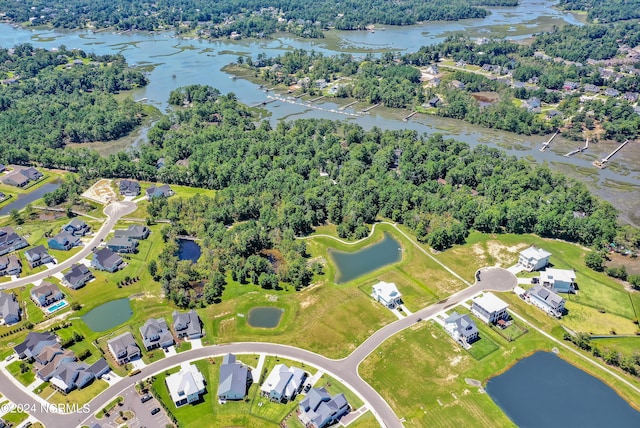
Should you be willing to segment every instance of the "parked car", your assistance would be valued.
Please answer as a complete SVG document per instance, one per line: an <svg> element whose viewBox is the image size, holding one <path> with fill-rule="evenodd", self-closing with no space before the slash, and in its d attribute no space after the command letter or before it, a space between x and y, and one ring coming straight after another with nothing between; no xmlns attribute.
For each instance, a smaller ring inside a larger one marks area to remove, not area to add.
<svg viewBox="0 0 640 428"><path fill-rule="evenodd" d="M5 359L6 362L8 362L12 360L15 356L16 355L12 354L8 356Z"/></svg>
<svg viewBox="0 0 640 428"><path fill-rule="evenodd" d="M151 410L151 415L155 415L160 412L160 408L158 407L155 408Z"/></svg>
<svg viewBox="0 0 640 428"><path fill-rule="evenodd" d="M304 388L304 392L306 393L307 391L308 393L311 388L311 384L306 384Z"/></svg>
<svg viewBox="0 0 640 428"><path fill-rule="evenodd" d="M150 394L146 394L141 397L141 402L144 403L152 399L153 398Z"/></svg>

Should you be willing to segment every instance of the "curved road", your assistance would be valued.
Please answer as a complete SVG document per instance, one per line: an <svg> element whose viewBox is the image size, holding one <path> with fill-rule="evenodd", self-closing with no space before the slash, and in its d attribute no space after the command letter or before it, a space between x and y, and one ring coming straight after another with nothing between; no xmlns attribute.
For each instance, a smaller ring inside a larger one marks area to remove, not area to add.
<svg viewBox="0 0 640 428"><path fill-rule="evenodd" d="M408 317L394 322L382 328L371 336L346 358L339 360L333 360L309 351L285 345L266 343L236 343L209 346L184 352L155 362L146 367L136 376L123 378L96 397L90 402L91 414L102 408L123 390L130 387L139 380L163 371L180 363L228 353L264 353L301 361L321 369L343 382L357 393L367 403L381 425L390 428L402 427L400 420L384 399L366 382L358 375L358 367L364 359L387 339L422 319L426 319L447 308L469 299L475 294L485 290L506 291L512 289L516 284L515 276L503 269L491 268L482 271L482 280L442 301L416 312ZM0 372L0 382L3 394L14 403L29 404L29 409L36 409L30 413L49 427L62 427L79 426L91 416L81 413L59 414L51 413L41 406L42 400L29 394L16 384L17 380L8 378L4 372Z"/></svg>
<svg viewBox="0 0 640 428"><path fill-rule="evenodd" d="M99 244L112 230L115 225L120 218L135 211L138 207L134 202L124 201L116 201L106 206L103 211L107 215L107 219L101 227L94 235L93 239L78 252L66 260L42 272L21 278L2 284L7 289L11 289L23 286L44 279L70 267L84 258L92 252L93 248Z"/></svg>

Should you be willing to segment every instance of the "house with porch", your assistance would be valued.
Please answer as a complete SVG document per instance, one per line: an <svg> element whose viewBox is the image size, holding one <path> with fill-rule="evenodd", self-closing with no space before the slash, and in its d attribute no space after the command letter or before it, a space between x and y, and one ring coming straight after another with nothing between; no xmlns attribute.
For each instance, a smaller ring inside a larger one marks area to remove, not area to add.
<svg viewBox="0 0 640 428"><path fill-rule="evenodd" d="M196 312L192 308L189 312L183 313L176 311L172 313L174 330L178 337L186 337L190 339L197 339L203 336L201 320Z"/></svg>
<svg viewBox="0 0 640 428"><path fill-rule="evenodd" d="M176 407L180 407L186 404L198 401L200 397L205 391L205 381L203 376L195 365L187 363L181 367L180 371L166 377L165 381L170 395Z"/></svg>
<svg viewBox="0 0 640 428"><path fill-rule="evenodd" d="M109 350L117 364L121 365L138 358L142 355L138 346L132 334L128 332L126 332L108 341L107 344Z"/></svg>
<svg viewBox="0 0 640 428"><path fill-rule="evenodd" d="M134 240L143 240L148 238L150 231L148 227L140 225L131 225L126 229L118 229L114 230L114 236L120 238L124 238Z"/></svg>
<svg viewBox="0 0 640 428"><path fill-rule="evenodd" d="M67 286L72 289L76 290L82 287L95 278L92 272L83 264L77 264L73 265L71 269L63 275L62 281L63 285Z"/></svg>
<svg viewBox="0 0 640 428"><path fill-rule="evenodd" d="M220 372L218 389L217 394L219 400L243 400L252 381L251 373L247 366L236 361L236 356L232 354L228 354L223 357L223 362L220 367Z"/></svg>
<svg viewBox="0 0 640 428"><path fill-rule="evenodd" d="M57 286L51 283L46 281L42 281L41 285L33 287L30 294L31 298L37 306L46 307L64 298L64 294L59 290Z"/></svg>
<svg viewBox="0 0 640 428"><path fill-rule="evenodd" d="M107 248L103 248L94 252L94 255L91 261L91 266L99 270L106 271L112 273L120 269L123 265L123 261L121 257L117 254Z"/></svg>
<svg viewBox="0 0 640 428"><path fill-rule="evenodd" d="M174 193L170 186L165 184L160 186L150 186L146 191L146 196L148 200L158 197L171 197Z"/></svg>
<svg viewBox="0 0 640 428"><path fill-rule="evenodd" d="M544 287L552 289L554 292L571 293L575 291L576 273L572 270L548 268L540 273L540 279L539 283L543 285Z"/></svg>
<svg viewBox="0 0 640 428"><path fill-rule="evenodd" d="M479 338L479 332L476 325L467 314L460 314L455 311L444 320L445 325L445 329L454 339L462 344L470 344Z"/></svg>
<svg viewBox="0 0 640 428"><path fill-rule="evenodd" d="M43 245L39 245L24 252L25 257L30 267L34 268L47 263L53 262L53 258L49 255L47 251Z"/></svg>
<svg viewBox="0 0 640 428"><path fill-rule="evenodd" d="M381 303L385 306L390 309L394 309L399 306L403 304L401 297L402 297L395 284L382 281L380 281L372 287L372 297L377 301Z"/></svg>
<svg viewBox="0 0 640 428"><path fill-rule="evenodd" d="M336 423L345 415L349 413L350 407L346 398L342 393L332 396L323 388L314 388L310 389L305 398L299 403L298 412L299 421L306 427L315 428L323 428Z"/></svg>
<svg viewBox="0 0 640 428"><path fill-rule="evenodd" d="M153 318L146 321L144 325L140 327L140 331L143 341L143 345L147 351L153 349L161 347L165 349L175 344L174 338L172 334L169 330L166 322L164 318L153 319Z"/></svg>
<svg viewBox="0 0 640 428"><path fill-rule="evenodd" d="M0 293L0 325L9 325L14 324L20 321L21 307L13 293Z"/></svg>
<svg viewBox="0 0 640 428"><path fill-rule="evenodd" d="M57 250L68 251L77 246L81 245L81 241L79 237L74 235L70 233L64 230L47 240L49 249L53 249Z"/></svg>
<svg viewBox="0 0 640 428"><path fill-rule="evenodd" d="M532 246L520 252L518 264L525 270L530 272L541 269L545 267L549 264L550 253L542 249Z"/></svg>
<svg viewBox="0 0 640 428"><path fill-rule="evenodd" d="M116 236L108 241L105 246L110 250L114 252L123 253L134 253L137 248L137 241L126 237L118 237Z"/></svg>
<svg viewBox="0 0 640 428"><path fill-rule="evenodd" d="M307 373L303 370L295 367L289 367L283 364L277 364L272 370L264 382L261 387L261 394L272 401L286 403L294 399L296 395L300 392L307 377Z"/></svg>
<svg viewBox="0 0 640 428"><path fill-rule="evenodd" d="M140 186L138 182L131 180L126 179L122 179L119 183L119 191L121 195L126 196L138 196L140 193Z"/></svg>
<svg viewBox="0 0 640 428"><path fill-rule="evenodd" d="M507 310L508 304L497 297L493 294L488 292L476 297L472 301L471 310L474 315L484 322L490 324L494 324L501 320L507 319L508 315Z"/></svg>
<svg viewBox="0 0 640 428"><path fill-rule="evenodd" d="M91 231L90 227L82 219L74 218L68 223L62 227L62 231L66 231L74 236L80 237L89 234Z"/></svg>
<svg viewBox="0 0 640 428"><path fill-rule="evenodd" d="M9 226L4 227L0 228L0 256L4 255L17 250L28 246L27 241L21 236L16 233L13 228Z"/></svg>
<svg viewBox="0 0 640 428"><path fill-rule="evenodd" d="M564 312L565 300L551 290L540 284L537 284L527 291L526 297L528 302L537 307L543 310L549 314L558 318L561 318Z"/></svg>
<svg viewBox="0 0 640 428"><path fill-rule="evenodd" d="M54 388L66 394L75 389L81 389L95 379L95 376L86 363L72 361L74 362L63 362L57 367L49 381Z"/></svg>

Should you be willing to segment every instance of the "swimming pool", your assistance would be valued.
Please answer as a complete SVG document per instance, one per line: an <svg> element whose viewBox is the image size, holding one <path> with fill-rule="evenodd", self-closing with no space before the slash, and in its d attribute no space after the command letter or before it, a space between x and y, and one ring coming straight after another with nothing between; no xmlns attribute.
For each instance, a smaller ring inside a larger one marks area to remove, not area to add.
<svg viewBox="0 0 640 428"><path fill-rule="evenodd" d="M68 305L67 304L66 300L62 300L46 308L47 312L50 314Z"/></svg>

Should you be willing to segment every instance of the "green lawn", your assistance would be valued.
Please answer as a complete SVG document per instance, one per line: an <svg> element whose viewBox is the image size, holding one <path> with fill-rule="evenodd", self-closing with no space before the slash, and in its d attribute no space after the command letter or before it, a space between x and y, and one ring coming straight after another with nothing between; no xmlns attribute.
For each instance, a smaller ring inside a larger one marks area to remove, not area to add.
<svg viewBox="0 0 640 428"><path fill-rule="evenodd" d="M7 368L10 374L20 381L23 385L27 386L35 381L35 375L32 364L27 363L20 360L17 360L8 365ZM28 369L26 372L22 373L21 370L21 365L25 364Z"/></svg>
<svg viewBox="0 0 640 428"><path fill-rule="evenodd" d="M48 399L49 402L55 404L65 404L63 403L76 404L81 406L89 402L103 391L107 389L109 385L105 380L95 379L92 383L81 389L75 389L65 395L59 391ZM45 397L49 395L41 394Z"/></svg>
<svg viewBox="0 0 640 428"><path fill-rule="evenodd" d="M24 412L20 411L16 409L17 410L12 410L2 416L2 418L5 422L10 424L13 426L17 426L21 423L28 418L28 414Z"/></svg>
<svg viewBox="0 0 640 428"><path fill-rule="evenodd" d="M477 360L481 360L493 352L499 349L498 345L487 335L481 335L480 339L474 342L473 343L470 349L466 350Z"/></svg>
<svg viewBox="0 0 640 428"><path fill-rule="evenodd" d="M314 386L315 388L324 387L332 396L340 393L344 394L349 404L353 409L357 409L364 405L363 401L350 389L345 386L345 385L329 375L325 373L321 377L318 381Z"/></svg>

